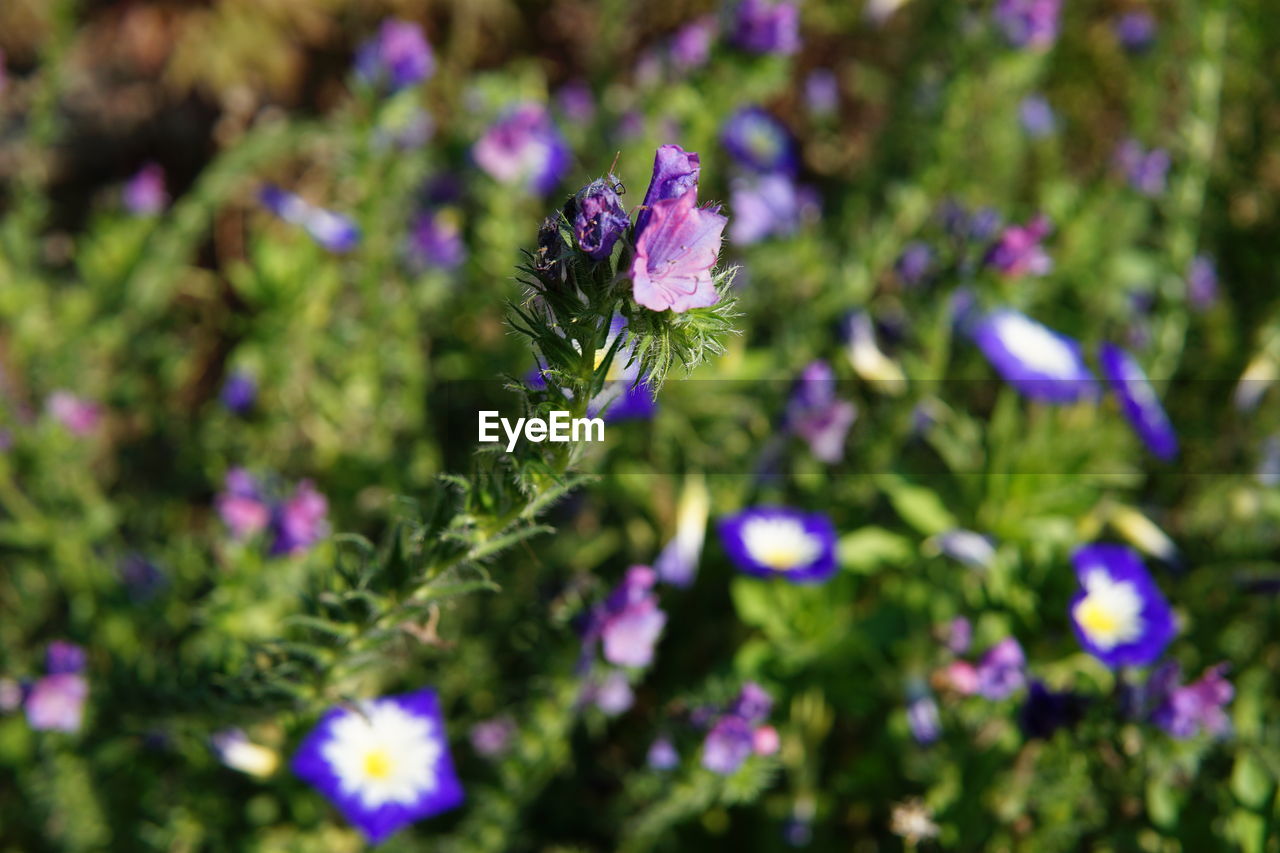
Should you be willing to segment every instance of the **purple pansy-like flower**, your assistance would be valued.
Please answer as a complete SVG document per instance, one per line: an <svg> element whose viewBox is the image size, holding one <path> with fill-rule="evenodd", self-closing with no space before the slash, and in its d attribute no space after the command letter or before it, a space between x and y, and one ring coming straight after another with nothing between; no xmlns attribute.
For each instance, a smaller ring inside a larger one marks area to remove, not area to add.
<svg viewBox="0 0 1280 853"><path fill-rule="evenodd" d="M796 4L787 0L743 0L734 8L731 29L732 42L743 50L760 54L794 54L800 49L799 26L799 10Z"/></svg>
<svg viewBox="0 0 1280 853"><path fill-rule="evenodd" d="M1110 544L1094 544L1078 548L1071 558L1082 589L1072 600L1070 611L1074 631L1085 650L1111 668L1146 665L1156 660L1174 636L1175 628L1172 610L1150 576L1137 553L1126 546Z"/></svg>
<svg viewBox="0 0 1280 853"><path fill-rule="evenodd" d="M1053 134L1057 128L1057 116L1045 97L1039 95L1031 95L1024 98L1019 105L1019 120L1024 132L1032 139L1038 139L1047 137Z"/></svg>
<svg viewBox="0 0 1280 853"><path fill-rule="evenodd" d="M1069 403L1094 394L1096 388L1093 377L1083 360L1078 343L1013 310L1001 309L988 314L975 325L972 334L976 343L988 360L1007 382L1028 398L1053 403Z"/></svg>
<svg viewBox="0 0 1280 853"><path fill-rule="evenodd" d="M46 401L46 410L59 424L76 436L83 437L90 435L98 429L103 417L102 409L97 403L80 397L67 390L58 390L51 393Z"/></svg>
<svg viewBox="0 0 1280 853"><path fill-rule="evenodd" d="M1191 262L1188 268L1186 278L1188 302L1197 310L1203 311L1212 306L1218 295L1218 277L1215 262L1211 257L1204 255L1197 255Z"/></svg>
<svg viewBox="0 0 1280 853"><path fill-rule="evenodd" d="M650 182L636 218L635 231L637 235L644 231L653 205L662 200L679 198L687 193L692 192L695 198L700 174L700 156L695 152L687 152L678 145L667 144L657 148Z"/></svg>
<svg viewBox="0 0 1280 853"><path fill-rule="evenodd" d="M584 638L584 648L589 653L597 641L602 642L604 659L615 666L644 667L651 664L655 646L666 623L666 615L658 606L658 600L654 590L658 575L652 568L645 566L634 566L629 569L622 582L605 601L591 613Z"/></svg>
<svg viewBox="0 0 1280 853"><path fill-rule="evenodd" d="M395 91L414 85L430 77L435 68L434 56L419 24L409 21L390 19L382 22L377 35L362 45L356 54L355 67L357 76L366 83Z"/></svg>
<svg viewBox="0 0 1280 853"><path fill-rule="evenodd" d="M1152 454L1167 462L1178 455L1178 443L1176 433L1148 378L1138 362L1129 352L1105 342L1100 349L1099 360L1102 373L1118 400L1125 417Z"/></svg>
<svg viewBox="0 0 1280 853"><path fill-rule="evenodd" d="M632 265L633 297L639 305L657 311L670 309L678 313L715 304L719 298L711 272L717 260L727 219L714 210L698 207L695 192L687 192L679 197L657 201L647 210L643 230L638 232Z"/></svg>
<svg viewBox="0 0 1280 853"><path fill-rule="evenodd" d="M82 727L84 708L88 695L88 682L82 674L70 672L48 674L37 680L31 688L25 699L24 708L28 724L35 730L75 733Z"/></svg>
<svg viewBox="0 0 1280 853"><path fill-rule="evenodd" d="M1022 48L1044 49L1052 45L1057 38L1062 0L997 0L994 10L995 21L1011 45Z"/></svg>
<svg viewBox="0 0 1280 853"><path fill-rule="evenodd" d="M738 110L726 121L721 134L722 144L737 164L748 170L760 173L782 172L790 174L794 172L796 165L795 147L789 132L783 124L761 107L749 106Z"/></svg>
<svg viewBox="0 0 1280 853"><path fill-rule="evenodd" d="M257 383L250 374L240 371L235 371L228 376L220 392L220 399L223 405L231 412L240 415L248 413L255 403L257 392Z"/></svg>
<svg viewBox="0 0 1280 853"><path fill-rule="evenodd" d="M360 238L360 232L353 220L342 214L314 206L299 196L272 185L262 187L259 197L263 205L274 214L285 221L303 228L318 245L332 252L343 253L355 248Z"/></svg>
<svg viewBox="0 0 1280 853"><path fill-rule="evenodd" d="M483 170L502 184L523 184L537 194L548 194L559 184L570 164L570 148L545 107L541 104L529 102L516 105L499 118L472 147L472 158Z"/></svg>
<svg viewBox="0 0 1280 853"><path fill-rule="evenodd" d="M86 662L86 654L84 648L76 644L65 641L59 640L50 643L46 650L46 671L49 675L68 674L78 674L84 670Z"/></svg>
<svg viewBox="0 0 1280 853"><path fill-rule="evenodd" d="M784 236L794 233L809 211L817 211L816 197L810 189L799 187L790 176L782 173L771 173L764 175L735 179L731 185L730 204L734 215L729 227L729 239L737 245L749 245L771 236Z"/></svg>
<svg viewBox="0 0 1280 853"><path fill-rule="evenodd" d="M340 707L330 710L304 739L292 761L293 772L325 795L351 824L357 826L371 843L381 842L406 825L459 806L465 796L451 758L438 698L434 690L423 690L361 702L358 708Z"/></svg>
<svg viewBox="0 0 1280 853"><path fill-rule="evenodd" d="M137 216L150 216L162 212L170 199L166 190L164 169L157 163L152 162L145 165L128 180L123 190L122 197L125 208L131 213Z"/></svg>
<svg viewBox="0 0 1280 853"><path fill-rule="evenodd" d="M1116 18L1113 24L1113 30L1117 39L1124 49L1132 53L1139 53L1145 51L1154 43L1156 32L1156 21L1149 11L1143 10L1135 10L1123 14Z"/></svg>
<svg viewBox="0 0 1280 853"><path fill-rule="evenodd" d="M976 669L977 681L977 692L987 699L996 700L1004 699L1024 686L1026 661L1022 648L1015 638L1008 637L990 648L982 657Z"/></svg>
<svg viewBox="0 0 1280 853"><path fill-rule="evenodd" d="M1166 188L1168 172L1172 162L1169 153L1161 148L1146 149L1136 139L1127 139L1116 148L1115 163L1134 190L1147 197L1155 197L1163 194Z"/></svg>
<svg viewBox="0 0 1280 853"><path fill-rule="evenodd" d="M1230 732L1230 721L1224 709L1234 696L1234 688L1224 677L1229 665L1222 663L1207 669L1198 681L1185 685L1178 685L1179 671L1175 663L1163 668L1166 672L1153 673L1151 681L1163 681L1158 704L1151 717L1152 721L1173 737L1180 739L1191 738L1202 732L1215 736L1221 736Z"/></svg>
<svg viewBox="0 0 1280 853"><path fill-rule="evenodd" d="M793 391L787 407L786 421L787 429L807 442L814 457L823 462L833 464L842 458L846 436L857 416L857 408L852 402L836 399L836 382L832 368L827 362L819 360L811 363L804 369Z"/></svg>
<svg viewBox="0 0 1280 853"><path fill-rule="evenodd" d="M273 514L271 526L274 536L270 550L271 555L293 555L302 553L328 534L327 515L328 506L326 497L319 493L310 481L304 480L298 484L292 496L277 506Z"/></svg>
<svg viewBox="0 0 1280 853"><path fill-rule="evenodd" d="M597 179L580 190L571 203L573 230L581 250L595 261L603 260L609 256L617 240L630 224L628 216L615 188L619 182L611 175L607 178Z"/></svg>
<svg viewBox="0 0 1280 853"><path fill-rule="evenodd" d="M466 259L466 247L457 218L443 212L433 211L419 214L413 221L409 230L409 255L412 261L420 266L452 271Z"/></svg>
<svg viewBox="0 0 1280 853"><path fill-rule="evenodd" d="M786 507L761 506L747 509L720 522L718 530L721 541L736 567L747 574L765 578L782 578L793 583L818 583L828 580L837 570L835 555L836 529L824 514L808 513Z"/></svg>
<svg viewBox="0 0 1280 853"><path fill-rule="evenodd" d="M1047 217L1037 216L1024 226L1012 225L1004 229L995 245L990 248L985 258L985 263L1008 276L1033 275L1046 275L1052 268L1052 260L1040 245L1052 229Z"/></svg>
<svg viewBox="0 0 1280 853"><path fill-rule="evenodd" d="M704 65L709 59L712 45L716 32L716 21L714 16L703 16L684 25L672 36L669 48L671 61L674 66L682 71L687 71Z"/></svg>
<svg viewBox="0 0 1280 853"><path fill-rule="evenodd" d="M245 469L233 468L226 474L223 492L216 497L215 504L219 515L231 532L233 538L243 540L266 528L271 519L272 512L261 485L256 478Z"/></svg>

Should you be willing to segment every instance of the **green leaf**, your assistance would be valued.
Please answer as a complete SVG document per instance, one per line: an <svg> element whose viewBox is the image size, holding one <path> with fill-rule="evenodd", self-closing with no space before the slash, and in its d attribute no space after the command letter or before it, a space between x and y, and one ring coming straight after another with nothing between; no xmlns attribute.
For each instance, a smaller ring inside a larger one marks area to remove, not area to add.
<svg viewBox="0 0 1280 853"><path fill-rule="evenodd" d="M935 535L960 526L938 495L929 488L912 484L896 476L886 476L881 479L879 484L895 510L904 521L921 533L927 535Z"/></svg>
<svg viewBox="0 0 1280 853"><path fill-rule="evenodd" d="M907 538L878 526L867 526L842 536L837 544L837 556L841 567L862 574L870 574L883 567L907 565L916 552Z"/></svg>

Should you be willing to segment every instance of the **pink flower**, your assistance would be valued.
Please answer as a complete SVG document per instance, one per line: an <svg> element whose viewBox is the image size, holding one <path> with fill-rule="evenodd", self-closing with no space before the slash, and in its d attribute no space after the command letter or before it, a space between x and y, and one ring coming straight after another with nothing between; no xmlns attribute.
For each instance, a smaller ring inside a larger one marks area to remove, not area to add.
<svg viewBox="0 0 1280 853"><path fill-rule="evenodd" d="M58 390L50 394L46 402L46 408L50 415L73 434L82 437L92 434L98 427L102 418L102 410L96 403L83 399L68 391Z"/></svg>
<svg viewBox="0 0 1280 853"><path fill-rule="evenodd" d="M698 207L694 193L687 192L677 198L660 200L652 205L647 223L637 240L632 267L633 295L638 304L655 311L673 310L678 313L715 304L718 299L711 272L716 262L727 219L714 210Z"/></svg>
<svg viewBox="0 0 1280 853"><path fill-rule="evenodd" d="M61 673L45 676L37 681L26 701L25 709L28 722L34 730L53 730L74 733L80 729L83 718L83 709L88 693L88 683L82 675L71 673Z"/></svg>
<svg viewBox="0 0 1280 853"><path fill-rule="evenodd" d="M756 728L753 734L753 751L758 755L773 755L780 749L780 738L776 728L770 725L764 725Z"/></svg>

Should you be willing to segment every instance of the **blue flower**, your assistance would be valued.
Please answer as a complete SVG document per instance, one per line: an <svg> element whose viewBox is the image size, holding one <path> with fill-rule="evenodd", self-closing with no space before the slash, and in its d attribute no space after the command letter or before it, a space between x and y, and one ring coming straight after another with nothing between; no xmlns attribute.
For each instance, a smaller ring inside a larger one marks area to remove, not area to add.
<svg viewBox="0 0 1280 853"><path fill-rule="evenodd" d="M1115 162L1128 181L1131 187L1141 194L1148 197L1157 197L1165 192L1168 172L1172 163L1170 156L1164 149L1156 148L1147 150L1137 140L1129 139L1122 142L1116 150Z"/></svg>
<svg viewBox="0 0 1280 853"><path fill-rule="evenodd" d="M1156 22L1151 13L1145 10L1134 10L1121 15L1113 22L1113 30L1117 39L1127 52L1134 53L1140 53L1146 51L1154 42L1156 34Z"/></svg>
<svg viewBox="0 0 1280 853"><path fill-rule="evenodd" d="M977 323L972 333L975 342L998 373L1023 395L1031 399L1054 403L1069 403L1094 394L1096 387L1092 374L1084 363L1078 343L1013 310L1001 309L987 315Z"/></svg>
<svg viewBox="0 0 1280 853"><path fill-rule="evenodd" d="M1072 558L1081 589L1071 602L1070 613L1074 631L1085 650L1111 668L1148 665L1157 659L1174 636L1175 628L1172 610L1150 576L1137 553L1128 547L1111 544L1093 544L1077 549Z"/></svg>
<svg viewBox="0 0 1280 853"><path fill-rule="evenodd" d="M436 693L428 688L414 692L362 702L358 707L340 707L329 710L302 743L292 761L293 772L325 795L373 844L381 842L406 825L459 806L465 796L449 753L445 727Z"/></svg>
<svg viewBox="0 0 1280 853"><path fill-rule="evenodd" d="M1102 373L1118 399L1124 416L1152 454L1167 462L1178 455L1178 443L1175 431L1148 378L1135 358L1123 349L1105 342L1100 349L1099 359Z"/></svg>
<svg viewBox="0 0 1280 853"><path fill-rule="evenodd" d="M931 271L935 260L935 255L931 246L921 241L915 241L905 245L895 264L895 270L900 280L908 287L914 287L924 282Z"/></svg>
<svg viewBox="0 0 1280 853"><path fill-rule="evenodd" d="M734 180L731 185L730 205L734 214L729 226L730 241L740 245L749 245L771 236L785 236L794 233L806 216L817 212L817 196L808 188L801 188L789 175L782 173L772 173Z"/></svg>
<svg viewBox="0 0 1280 853"><path fill-rule="evenodd" d="M1022 648L1015 638L1008 637L990 648L984 655L976 668L977 684L977 692L987 699L998 700L1006 698L1025 684L1025 669L1026 661Z"/></svg>
<svg viewBox="0 0 1280 853"><path fill-rule="evenodd" d="M818 583L828 580L837 570L835 555L836 530L826 515L805 513L791 508L762 506L747 509L720 522L718 530L722 542L731 559L739 570L747 574L765 578L782 578L792 583Z"/></svg>
<svg viewBox="0 0 1280 853"><path fill-rule="evenodd" d="M1058 34L1061 0L997 0L994 10L995 21L1011 45L1022 48L1045 49L1052 45Z"/></svg>
<svg viewBox="0 0 1280 853"><path fill-rule="evenodd" d="M646 761L650 768L657 770L669 770L679 765L680 758L670 738L665 736L661 736L654 740L648 751Z"/></svg>
<svg viewBox="0 0 1280 853"><path fill-rule="evenodd" d="M1212 306L1218 296L1218 276L1215 262L1211 257L1204 255L1197 255L1190 264L1186 275L1187 293L1187 298L1189 302L1195 309L1203 311Z"/></svg>
<svg viewBox="0 0 1280 853"><path fill-rule="evenodd" d="M257 387L255 380L251 375L237 370L228 376L220 393L221 402L232 413L243 415L251 409L256 399Z"/></svg>
<svg viewBox="0 0 1280 853"><path fill-rule="evenodd" d="M750 106L738 110L726 121L721 134L722 143L735 162L746 169L761 173L777 172L794 173L796 166L796 157L794 144L788 131L777 119L760 107Z"/></svg>
<svg viewBox="0 0 1280 853"><path fill-rule="evenodd" d="M1029 95L1019 103L1019 119L1024 132L1033 139L1040 139L1051 135L1057 130L1057 117L1047 100L1042 95Z"/></svg>
<svg viewBox="0 0 1280 853"><path fill-rule="evenodd" d="M414 219L409 231L409 255L414 263L423 267L451 270L459 266L466 258L466 248L459 223L455 217L443 212L424 212Z"/></svg>
<svg viewBox="0 0 1280 853"><path fill-rule="evenodd" d="M916 684L910 689L906 712L908 727L914 740L921 746L929 746L939 739L942 731L939 710L933 695L922 685Z"/></svg>
<svg viewBox="0 0 1280 853"><path fill-rule="evenodd" d="M1199 680L1187 685L1177 685L1180 674L1177 665L1172 663L1152 674L1151 681L1162 681L1162 688L1157 691L1159 703L1152 714L1151 720L1173 737L1179 739L1191 738L1202 732L1221 737L1230 731L1231 723L1224 709L1234 696L1234 688L1225 677L1228 666L1224 663L1207 669Z"/></svg>

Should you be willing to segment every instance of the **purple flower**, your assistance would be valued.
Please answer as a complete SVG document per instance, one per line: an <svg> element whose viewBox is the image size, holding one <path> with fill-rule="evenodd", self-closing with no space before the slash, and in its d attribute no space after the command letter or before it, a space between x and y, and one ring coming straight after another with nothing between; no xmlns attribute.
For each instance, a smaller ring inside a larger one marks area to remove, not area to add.
<svg viewBox="0 0 1280 853"><path fill-rule="evenodd" d="M634 693L625 672L621 670L611 670L602 679L591 682L584 689L583 700L593 704L604 714L611 717L620 715L630 709L634 702Z"/></svg>
<svg viewBox="0 0 1280 853"><path fill-rule="evenodd" d="M809 73L805 80L804 92L806 104L810 112L816 115L829 115L835 113L839 106L839 85L836 75L832 70L824 68L818 68Z"/></svg>
<svg viewBox="0 0 1280 853"><path fill-rule="evenodd" d="M681 492L677 509L676 530L674 537L668 542L654 562L654 567L661 581L680 587L687 587L692 584L704 546L706 526L710 508L710 497L704 481L699 476L688 480Z"/></svg>
<svg viewBox="0 0 1280 853"><path fill-rule="evenodd" d="M731 707L729 713L738 717L753 725L758 725L766 721L774 703L772 697L762 686L755 682L746 682Z"/></svg>
<svg viewBox="0 0 1280 853"><path fill-rule="evenodd" d="M678 313L715 304L719 298L711 273L717 260L727 219L713 210L696 206L696 192L686 192L683 196L656 201L646 212L645 224L637 239L631 272L634 299L641 306L657 311L670 309Z"/></svg>
<svg viewBox="0 0 1280 853"><path fill-rule="evenodd" d="M570 148L543 105L529 102L516 105L499 118L472 147L472 158L483 170L501 184L524 184L530 191L546 195L558 185L570 165Z"/></svg>
<svg viewBox="0 0 1280 853"><path fill-rule="evenodd" d="M123 190L123 202L126 209L135 216L150 216L162 212L170 199L166 190L164 169L158 164L153 162L145 165L129 179Z"/></svg>
<svg viewBox="0 0 1280 853"><path fill-rule="evenodd" d="M1001 309L987 315L976 324L972 334L977 345L998 373L1019 392L1030 399L1053 403L1069 403L1094 394L1096 389L1093 377L1084 363L1078 343L1013 310Z"/></svg>
<svg viewBox="0 0 1280 853"><path fill-rule="evenodd" d="M1039 215L1023 226L1010 226L1004 229L995 245L988 251L984 262L1007 276L1034 275L1046 275L1052 268L1052 261L1040 244L1052 229L1048 219Z"/></svg>
<svg viewBox="0 0 1280 853"><path fill-rule="evenodd" d="M702 765L713 772L723 775L735 773L752 753L754 744L754 728L749 722L733 714L729 714L720 718L707 734L703 746Z"/></svg>
<svg viewBox="0 0 1280 853"><path fill-rule="evenodd" d="M788 404L786 419L788 430L808 442L813 456L824 463L833 464L842 460L846 436L857 416L857 408L852 402L836 399L834 372L826 361L815 361L807 366L799 379Z"/></svg>
<svg viewBox="0 0 1280 853"><path fill-rule="evenodd" d="M1206 310L1216 302L1218 295L1218 277L1215 262L1211 257L1204 255L1197 255L1189 265L1186 277L1187 287L1187 298L1194 309L1201 311Z"/></svg>
<svg viewBox="0 0 1280 853"><path fill-rule="evenodd" d="M98 429L103 416L101 407L96 403L77 396L69 391L58 390L51 393L46 401L46 410L59 424L78 437L84 437L92 434Z"/></svg>
<svg viewBox="0 0 1280 853"><path fill-rule="evenodd" d="M222 388L220 395L221 402L230 411L239 415L244 415L252 408L256 400L257 390L256 382L252 376L239 370L229 375Z"/></svg>
<svg viewBox="0 0 1280 853"><path fill-rule="evenodd" d="M1050 136L1057 130L1057 117L1046 98L1040 95L1031 95L1024 98L1019 105L1019 120L1024 131L1031 139L1038 139Z"/></svg>
<svg viewBox="0 0 1280 853"><path fill-rule="evenodd" d="M272 516L271 523L274 536L270 551L272 555L295 555L303 552L329 533L326 520L328 507L326 498L315 490L311 481L305 480L298 484L293 495L276 508Z"/></svg>
<svg viewBox="0 0 1280 853"><path fill-rule="evenodd" d="M331 252L342 253L351 250L358 244L360 236L358 228L352 220L344 215L314 206L297 195L272 185L262 187L259 196L262 204L272 213L287 222L302 227L317 244Z"/></svg>
<svg viewBox="0 0 1280 853"><path fill-rule="evenodd" d="M687 71L704 65L709 59L713 40L716 32L716 22L714 16L704 16L694 20L680 28L673 36L670 43L670 55L672 63L678 70Z"/></svg>
<svg viewBox="0 0 1280 853"><path fill-rule="evenodd" d="M922 746L928 746L936 742L941 736L941 724L938 706L932 694L924 687L918 686L911 691L906 710L908 727L915 741Z"/></svg>
<svg viewBox="0 0 1280 853"><path fill-rule="evenodd" d="M653 741L647 753L646 761L649 767L655 770L669 770L678 766L680 762L680 757L669 737L661 736Z"/></svg>
<svg viewBox="0 0 1280 853"><path fill-rule="evenodd" d="M615 666L645 667L651 664L654 648L666 623L666 615L658 606L658 600L653 588L657 580L657 572L646 566L634 566L629 569L622 582L607 599L592 612L584 639L586 650L592 648L597 640L602 641L604 659Z"/></svg>
<svg viewBox="0 0 1280 853"><path fill-rule="evenodd" d="M963 654L968 651L972 640L972 626L970 620L962 616L955 618L944 627L941 638L946 648L954 654Z"/></svg>
<svg viewBox="0 0 1280 853"><path fill-rule="evenodd" d="M987 699L998 700L1006 698L1025 684L1025 658L1022 648L1015 638L1009 637L996 644L985 653L977 667L977 691Z"/></svg>
<svg viewBox="0 0 1280 853"><path fill-rule="evenodd" d="M328 711L301 744L291 763L294 773L320 791L372 843L379 843L406 825L459 806L464 796L449 752L444 723L435 690L425 690L361 702L358 708L338 707Z"/></svg>
<svg viewBox="0 0 1280 853"><path fill-rule="evenodd" d="M1169 680L1170 688L1163 692L1160 703L1152 715L1152 721L1173 737L1183 739L1194 737L1202 731L1215 736L1221 736L1230 732L1230 721L1224 709L1234 696L1234 689L1224 676L1229 665L1222 663L1205 670L1199 681L1183 686L1175 686L1178 675L1176 664L1172 666L1172 676Z"/></svg>
<svg viewBox="0 0 1280 853"><path fill-rule="evenodd" d="M469 739L473 748L477 754L487 758L495 758L507 753L518 728L512 718L505 715L478 722L473 725L469 733Z"/></svg>
<svg viewBox="0 0 1280 853"><path fill-rule="evenodd" d="M900 280L908 287L913 287L923 283L931 273L935 258L934 250L929 244L919 241L914 241L906 245L895 264L895 270Z"/></svg>
<svg viewBox="0 0 1280 853"><path fill-rule="evenodd" d="M772 173L763 175L737 179L732 182L730 204L734 215L729 227L729 240L740 245L749 245L771 236L785 236L795 232L807 211L817 207L813 194L798 186L790 176L782 173Z"/></svg>
<svg viewBox="0 0 1280 853"><path fill-rule="evenodd" d="M466 257L466 248L458 221L455 217L439 212L426 212L417 216L410 227L409 238L409 255L413 262L423 267L451 270L462 264Z"/></svg>
<svg viewBox="0 0 1280 853"><path fill-rule="evenodd" d="M1121 15L1113 22L1113 30L1117 39L1126 51L1133 53L1141 53L1148 49L1154 42L1156 33L1156 21L1149 11L1143 10L1134 10Z"/></svg>
<svg viewBox="0 0 1280 853"><path fill-rule="evenodd" d="M390 91L396 91L416 84L430 77L435 68L434 56L419 24L409 21L389 19L382 22L377 35L362 45L356 54L355 65L357 77L371 85L383 87Z"/></svg>
<svg viewBox="0 0 1280 853"><path fill-rule="evenodd" d="M571 122L584 125L590 122L594 118L596 111L595 99L591 89L586 83L580 80L574 80L564 84L556 93L556 103L563 116Z"/></svg>
<svg viewBox="0 0 1280 853"><path fill-rule="evenodd" d="M70 674L79 674L84 670L86 661L86 653L82 647L73 643L59 640L50 643L46 650L46 671L49 675Z"/></svg>
<svg viewBox="0 0 1280 853"><path fill-rule="evenodd" d="M1071 602L1070 611L1073 628L1084 649L1112 669L1124 666L1140 666L1150 664L1159 657L1175 633L1173 613L1136 552L1125 546L1109 544L1093 544L1077 549L1072 558L1081 589Z"/></svg>
<svg viewBox="0 0 1280 853"><path fill-rule="evenodd" d="M793 142L785 126L765 110L755 105L737 110L726 122L721 132L721 142L736 163L746 169L759 173L782 172L792 174L796 167L796 156Z"/></svg>
<svg viewBox="0 0 1280 853"><path fill-rule="evenodd" d="M994 11L995 21L1011 45L1022 48L1044 49L1052 45L1057 38L1060 12L1061 0L997 0Z"/></svg>
<svg viewBox="0 0 1280 853"><path fill-rule="evenodd" d="M597 179L580 190L572 201L572 225L580 249L595 261L604 260L610 255L617 240L630 224L628 216L615 188L617 180L611 175L607 178Z"/></svg>
<svg viewBox="0 0 1280 853"><path fill-rule="evenodd" d="M1056 692L1049 689L1040 681L1031 680L1027 698L1019 713L1020 726L1028 738L1048 739L1060 728L1073 728L1083 718L1086 705L1084 698L1070 691Z"/></svg>
<svg viewBox="0 0 1280 853"><path fill-rule="evenodd" d="M1117 166L1127 179L1131 187L1141 194L1148 197L1157 197L1165 192L1168 172L1171 165L1171 158L1165 150L1158 148L1147 150L1135 139L1127 139L1116 148L1115 161Z"/></svg>
<svg viewBox="0 0 1280 853"><path fill-rule="evenodd" d="M635 233L639 236L646 228L652 207L659 201L679 198L691 191L695 198L700 174L700 159L698 153L685 151L678 145L668 144L659 147L656 152L651 179L636 220Z"/></svg>
<svg viewBox="0 0 1280 853"><path fill-rule="evenodd" d="M241 468L232 468L226 475L223 492L216 497L215 504L219 515L234 539L243 540L266 528L271 519L272 511L263 493L261 485L249 472Z"/></svg>
<svg viewBox="0 0 1280 853"><path fill-rule="evenodd" d="M764 578L782 578L792 583L818 583L828 580L837 570L835 555L836 529L824 514L809 514L791 508L762 506L749 508L720 522L718 529L721 541L735 566L744 573Z"/></svg>
<svg viewBox="0 0 1280 853"><path fill-rule="evenodd" d="M1125 418L1153 455L1167 462L1176 457L1178 452L1177 436L1168 417L1144 371L1134 357L1123 349L1105 342L1101 347L1099 357L1102 374L1115 394Z"/></svg>
<svg viewBox="0 0 1280 853"><path fill-rule="evenodd" d="M34 730L57 731L75 733L82 727L84 706L88 695L88 682L81 674L66 672L46 675L35 682L26 698L24 707L28 723Z"/></svg>
<svg viewBox="0 0 1280 853"><path fill-rule="evenodd" d="M799 12L797 4L783 0L743 0L734 8L732 24L732 42L744 51L761 54L769 53L786 55L795 53L800 49L799 26Z"/></svg>

